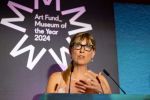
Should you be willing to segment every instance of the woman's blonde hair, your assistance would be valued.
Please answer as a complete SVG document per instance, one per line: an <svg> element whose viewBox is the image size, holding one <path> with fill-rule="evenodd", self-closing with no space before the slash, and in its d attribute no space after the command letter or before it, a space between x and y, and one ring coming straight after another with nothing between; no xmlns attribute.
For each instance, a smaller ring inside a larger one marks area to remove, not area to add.
<svg viewBox="0 0 150 100"><path fill-rule="evenodd" d="M92 45L93 46L93 50L96 50L96 43L92 35L91 34L82 32L83 33L78 33L73 36L70 43L69 48L70 51L71 49L75 43L81 43L82 40L86 39L86 41L88 45Z"/></svg>

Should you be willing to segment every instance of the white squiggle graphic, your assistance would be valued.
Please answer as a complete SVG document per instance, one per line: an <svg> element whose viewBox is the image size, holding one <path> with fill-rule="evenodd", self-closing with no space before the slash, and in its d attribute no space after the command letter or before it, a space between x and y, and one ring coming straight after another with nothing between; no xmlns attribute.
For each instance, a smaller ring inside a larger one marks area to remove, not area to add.
<svg viewBox="0 0 150 100"><path fill-rule="evenodd" d="M73 35L79 32L83 32L87 31L92 30L92 28L91 24L83 23L84 22L79 22L76 20L83 15L86 11L85 7L83 6L75 8L62 11L61 12L60 4L60 0L53 0L54 1L56 2L56 11L60 11L62 15L66 15L74 13L74 15L69 21L71 26L72 25L73 25L81 27L81 28L76 29L68 31L68 35L69 35L66 39L67 42L70 43L71 39L69 36ZM42 48L40 52L33 59L34 55L35 48L33 45L29 45L23 48L21 48L21 47L28 38L28 35L25 34L13 49L11 50L10 55L14 57L15 57L29 51L28 59L27 64L27 68L31 70L33 69L43 56L46 52L47 50L44 48ZM2 24L9 27L22 32L24 33L26 32L26 28L19 26L13 23L14 22L23 22L25 18L23 14L19 11L20 9L25 11L29 13L32 13L33 11L34 10L30 8L14 2L10 1L9 0L7 5L17 16L18 17L10 18L2 18L1 20L1 24ZM66 54L69 54L69 52L68 48L67 48L63 46L63 47L60 48L61 57L59 58L53 49L51 48L48 50L50 54L51 54L53 58L56 62L58 64L59 64L62 70L66 70L68 65L67 63ZM41 0L34 0L34 9L39 9L39 1ZM42 0L46 6L50 6L52 1L52 0ZM60 26L61 28L67 28L67 24L66 23L62 23ZM52 34L50 33L54 30L50 30L46 29L47 34ZM41 34L40 33L38 38L40 39ZM50 38L46 38L49 40L50 42ZM35 28L37 29L39 28ZM37 31L39 30L35 30ZM63 27L62 26L63 24Z"/></svg>
<svg viewBox="0 0 150 100"><path fill-rule="evenodd" d="M34 7L35 9L39 9L39 0L34 0ZM60 11L60 0L56 0L56 11ZM53 0L43 0L44 4L46 5L50 5L52 1Z"/></svg>
<svg viewBox="0 0 150 100"><path fill-rule="evenodd" d="M62 59L62 62L56 54L55 51L51 48L50 47L49 52L57 63L61 68L62 70L66 70L68 66L66 57L65 53L69 54L69 52L68 48L64 47L61 47L60 50L61 55Z"/></svg>
<svg viewBox="0 0 150 100"><path fill-rule="evenodd" d="M68 30L69 35L73 35L80 32L83 32L87 31L92 30L92 28L91 24L87 24L82 22L78 22L76 21L82 14L86 12L86 10L84 6L80 6L82 7L79 7L67 10L61 12L63 16L64 15L65 15L77 12L73 17L69 20L71 25L81 26L82 28L77 29L69 31Z"/></svg>
<svg viewBox="0 0 150 100"><path fill-rule="evenodd" d="M25 33L26 31L26 29L17 25L10 23L13 22L19 22L24 21L25 17L18 11L19 10L15 8L17 8L21 9L30 13L31 13L34 11L30 8L26 7L14 2L10 1L8 2L8 6L17 16L18 14L18 18L2 18L1 23L1 24L5 25L9 27L17 30Z"/></svg>
<svg viewBox="0 0 150 100"><path fill-rule="evenodd" d="M45 53L46 51L45 47L44 49L43 47L42 49L37 56L33 59L34 51L35 51L35 47L32 45L30 45L21 49L20 48L27 39L28 37L29 36L25 34L22 38L13 49L10 53L10 56L11 54L14 58L15 57L29 51L29 54L27 64L27 69L28 67L31 71L34 67L42 57Z"/></svg>

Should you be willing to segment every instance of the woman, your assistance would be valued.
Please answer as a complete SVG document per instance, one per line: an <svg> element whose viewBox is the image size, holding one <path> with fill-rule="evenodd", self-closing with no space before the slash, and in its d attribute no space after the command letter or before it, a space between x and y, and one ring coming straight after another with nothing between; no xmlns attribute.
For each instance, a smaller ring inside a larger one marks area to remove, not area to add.
<svg viewBox="0 0 150 100"><path fill-rule="evenodd" d="M106 79L101 73L97 74L88 69L87 64L88 66L88 63L92 62L93 59L95 54L96 48L95 40L94 39L91 34L87 33L77 33L72 39L70 43L69 49L72 61L70 65L66 71L62 72L56 72L51 75L49 79L47 89L47 93L93 93L106 94L110 94L111 92L111 90L109 85Z"/></svg>

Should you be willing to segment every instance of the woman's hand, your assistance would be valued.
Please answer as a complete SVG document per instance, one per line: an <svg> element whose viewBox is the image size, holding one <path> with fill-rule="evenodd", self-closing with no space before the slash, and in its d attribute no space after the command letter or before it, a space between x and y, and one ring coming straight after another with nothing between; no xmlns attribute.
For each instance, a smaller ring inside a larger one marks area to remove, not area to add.
<svg viewBox="0 0 150 100"><path fill-rule="evenodd" d="M94 73L90 71L89 71L85 74L84 78L81 79L75 83L75 87L77 88L80 93L94 93L92 94L97 93L103 93L103 91L102 87L97 78L98 78L97 74Z"/></svg>

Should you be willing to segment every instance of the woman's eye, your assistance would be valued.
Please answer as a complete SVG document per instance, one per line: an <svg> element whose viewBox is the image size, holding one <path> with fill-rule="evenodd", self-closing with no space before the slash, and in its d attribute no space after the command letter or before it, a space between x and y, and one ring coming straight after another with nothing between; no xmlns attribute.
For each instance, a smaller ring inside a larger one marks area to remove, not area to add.
<svg viewBox="0 0 150 100"><path fill-rule="evenodd" d="M81 45L79 44L74 44L74 48L80 48Z"/></svg>
<svg viewBox="0 0 150 100"><path fill-rule="evenodd" d="M91 48L91 46L89 45L84 46L87 48Z"/></svg>
<svg viewBox="0 0 150 100"><path fill-rule="evenodd" d="M77 47L78 47L81 45L79 44L74 45Z"/></svg>

